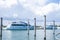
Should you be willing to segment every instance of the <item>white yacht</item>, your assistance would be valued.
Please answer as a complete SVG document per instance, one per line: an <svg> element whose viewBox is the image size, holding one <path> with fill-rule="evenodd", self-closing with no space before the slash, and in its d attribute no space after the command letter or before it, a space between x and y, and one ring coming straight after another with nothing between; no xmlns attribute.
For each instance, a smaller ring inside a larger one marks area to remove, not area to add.
<svg viewBox="0 0 60 40"><path fill-rule="evenodd" d="M24 22L13 22L10 24L5 28L3 29L13 30L17 29L22 30L27 30L28 24ZM31 26L29 23L29 29L32 30L34 29L34 26Z"/></svg>

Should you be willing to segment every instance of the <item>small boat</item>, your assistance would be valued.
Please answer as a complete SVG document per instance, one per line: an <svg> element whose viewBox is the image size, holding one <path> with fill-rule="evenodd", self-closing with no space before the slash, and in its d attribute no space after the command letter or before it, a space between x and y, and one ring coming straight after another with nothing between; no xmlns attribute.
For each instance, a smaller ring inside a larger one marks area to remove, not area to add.
<svg viewBox="0 0 60 40"><path fill-rule="evenodd" d="M46 29L53 29L53 26L55 30L56 28L57 30L57 26L55 26L55 27L52 25L48 25L47 24Z"/></svg>
<svg viewBox="0 0 60 40"><path fill-rule="evenodd" d="M57 27L57 29L60 29L60 27Z"/></svg>
<svg viewBox="0 0 60 40"><path fill-rule="evenodd" d="M34 26L31 26L29 23L29 27L27 23L21 21L19 22L13 22L6 27L5 29L10 30L27 30L28 26L30 30L33 30L34 28Z"/></svg>

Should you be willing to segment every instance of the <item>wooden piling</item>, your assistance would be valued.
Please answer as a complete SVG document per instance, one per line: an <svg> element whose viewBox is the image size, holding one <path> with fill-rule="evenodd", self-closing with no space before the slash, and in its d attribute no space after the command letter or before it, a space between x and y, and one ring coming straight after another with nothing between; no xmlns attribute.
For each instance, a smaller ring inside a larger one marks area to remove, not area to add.
<svg viewBox="0 0 60 40"><path fill-rule="evenodd" d="M54 40L55 40L55 21L53 21L53 34Z"/></svg>
<svg viewBox="0 0 60 40"><path fill-rule="evenodd" d="M3 22L3 18L1 16L1 37L2 35L2 30Z"/></svg>
<svg viewBox="0 0 60 40"><path fill-rule="evenodd" d="M36 40L36 18L34 18L34 40Z"/></svg>
<svg viewBox="0 0 60 40"><path fill-rule="evenodd" d="M0 29L1 33L0 36L1 40L2 40L2 30L3 22L3 18L1 16L1 24L0 28L2 29Z"/></svg>
<svg viewBox="0 0 60 40"><path fill-rule="evenodd" d="M28 37L29 35L29 28L30 30L29 25L29 18L28 20L28 28L27 26L28 33Z"/></svg>
<svg viewBox="0 0 60 40"><path fill-rule="evenodd" d="M44 40L46 40L46 15L44 15Z"/></svg>

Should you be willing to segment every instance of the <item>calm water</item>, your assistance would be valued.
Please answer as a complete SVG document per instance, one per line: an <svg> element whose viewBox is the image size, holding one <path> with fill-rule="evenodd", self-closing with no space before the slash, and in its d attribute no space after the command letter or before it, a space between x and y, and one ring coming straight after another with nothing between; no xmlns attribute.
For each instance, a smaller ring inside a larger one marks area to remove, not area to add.
<svg viewBox="0 0 60 40"><path fill-rule="evenodd" d="M30 35L28 37L27 32L27 30L3 30L2 33L2 40L34 40L34 30L30 30ZM37 31L36 35L37 33L36 40L44 40L44 30L37 30ZM47 30L47 35L46 33L47 39L48 40L53 40L53 30ZM60 32L60 30L56 30L55 32L56 34ZM60 36L59 35L59 37L60 37Z"/></svg>

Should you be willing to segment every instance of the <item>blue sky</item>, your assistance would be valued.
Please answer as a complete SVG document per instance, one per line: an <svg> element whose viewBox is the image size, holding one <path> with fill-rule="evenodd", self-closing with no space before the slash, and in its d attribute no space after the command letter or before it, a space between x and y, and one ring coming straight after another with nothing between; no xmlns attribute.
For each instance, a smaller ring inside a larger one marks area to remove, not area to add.
<svg viewBox="0 0 60 40"><path fill-rule="evenodd" d="M11 19L9 20L14 19L29 19L27 18L32 19L35 17L39 20L41 20L39 19L43 20L43 16L46 15L47 16L47 20L51 21L52 20L60 21L60 2L58 5L58 3L60 0L0 0L0 17L3 17L5 19Z"/></svg>

